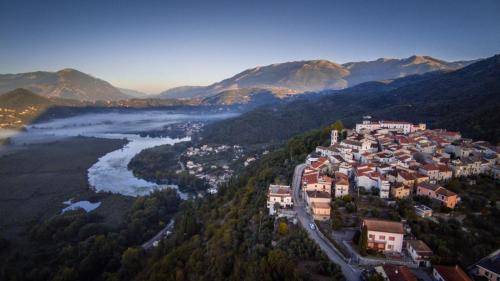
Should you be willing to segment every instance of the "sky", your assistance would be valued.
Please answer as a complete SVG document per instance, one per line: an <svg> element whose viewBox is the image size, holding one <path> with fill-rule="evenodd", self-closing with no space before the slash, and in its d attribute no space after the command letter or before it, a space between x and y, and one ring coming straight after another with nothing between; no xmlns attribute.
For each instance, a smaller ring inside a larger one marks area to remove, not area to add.
<svg viewBox="0 0 500 281"><path fill-rule="evenodd" d="M172 1L45 0L0 0L0 73L16 73L42 70L55 71L66 68L74 68L107 81L118 87L129 88L151 93L158 93L169 88L184 85L206 85L222 80L251 67L296 60L325 59L340 63L389 57L401 58L413 55L427 55L446 60L474 59L488 57L500 52L500 1L496 0L418 0L336 1L332 0L242 1Z"/></svg>

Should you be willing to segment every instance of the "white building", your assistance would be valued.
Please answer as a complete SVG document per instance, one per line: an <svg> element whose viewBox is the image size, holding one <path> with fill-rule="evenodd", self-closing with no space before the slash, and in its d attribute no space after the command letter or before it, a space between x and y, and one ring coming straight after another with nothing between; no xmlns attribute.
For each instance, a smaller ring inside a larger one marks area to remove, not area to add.
<svg viewBox="0 0 500 281"><path fill-rule="evenodd" d="M270 184L268 192L267 206L270 215L274 215L278 210L274 209L277 203L281 208L289 208L293 207L293 203L292 194L290 186L278 185L274 185Z"/></svg>
<svg viewBox="0 0 500 281"><path fill-rule="evenodd" d="M345 196L349 194L349 182L348 178L345 174L338 172L336 173L335 174L335 198L340 198Z"/></svg>
<svg viewBox="0 0 500 281"><path fill-rule="evenodd" d="M362 225L362 226L367 228L368 243L367 244L368 248L377 250L381 251L396 252L401 253L402 249L404 232L403 224L400 222L391 221L375 219L364 219Z"/></svg>
<svg viewBox="0 0 500 281"><path fill-rule="evenodd" d="M363 120L363 122L356 124L356 132L360 133L364 131L369 131L369 132L381 129L386 129L400 132L406 134L417 131L426 130L426 124L420 123L422 124L414 125L408 122L392 121L377 121Z"/></svg>
<svg viewBox="0 0 500 281"><path fill-rule="evenodd" d="M431 261L430 261L433 255L433 253L431 249L424 242L420 240L407 240L406 243L407 248L406 248L412 259L417 265L418 266L427 267L431 266Z"/></svg>

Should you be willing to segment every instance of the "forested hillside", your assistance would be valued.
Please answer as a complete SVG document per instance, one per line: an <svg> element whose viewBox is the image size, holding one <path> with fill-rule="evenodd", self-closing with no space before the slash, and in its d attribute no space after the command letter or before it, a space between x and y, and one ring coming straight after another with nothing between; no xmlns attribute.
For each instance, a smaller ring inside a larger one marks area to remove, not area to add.
<svg viewBox="0 0 500 281"><path fill-rule="evenodd" d="M179 204L179 198L173 190L165 190L136 200L125 224L115 229L107 228L98 216L80 211L68 212L32 226L30 246L33 250L19 249L0 237L0 280L319 280L344 280L339 268L331 263L300 227L284 220L276 221L266 213L266 191L270 183L289 183L296 164L301 163L309 151L328 142L330 127L293 138L287 146L267 155L219 189L219 193ZM174 233L151 252L147 253L139 246L166 224L178 208Z"/></svg>

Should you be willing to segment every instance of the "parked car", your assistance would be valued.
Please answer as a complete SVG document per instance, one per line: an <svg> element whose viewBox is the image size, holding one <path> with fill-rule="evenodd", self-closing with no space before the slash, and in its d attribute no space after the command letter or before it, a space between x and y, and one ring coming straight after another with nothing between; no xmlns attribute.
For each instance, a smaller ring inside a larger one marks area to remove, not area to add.
<svg viewBox="0 0 500 281"><path fill-rule="evenodd" d="M309 225L312 230L316 229L315 228L315 225L312 223L309 224Z"/></svg>

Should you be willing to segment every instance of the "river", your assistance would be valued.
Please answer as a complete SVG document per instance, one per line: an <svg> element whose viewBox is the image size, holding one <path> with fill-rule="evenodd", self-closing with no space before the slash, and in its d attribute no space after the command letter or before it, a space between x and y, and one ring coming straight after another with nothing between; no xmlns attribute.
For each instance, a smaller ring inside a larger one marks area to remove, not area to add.
<svg viewBox="0 0 500 281"><path fill-rule="evenodd" d="M12 137L12 146L34 143L48 142L67 137L81 136L116 139L127 139L128 143L120 149L111 152L97 159L96 163L88 169L88 178L89 186L97 192L108 192L117 193L129 196L140 196L145 195L155 190L169 187L178 188L174 185L161 185L138 178L133 175L132 171L128 170L128 164L133 157L144 149L167 144L172 145L179 142L191 140L188 136L179 138L141 136L140 133L159 129L172 124L193 121L214 121L236 116L236 113L212 113L208 114L192 113L182 113L153 110L146 111L100 113L87 114L66 118L54 119L50 121L27 126L26 131ZM178 191L182 198L187 198L187 194Z"/></svg>

